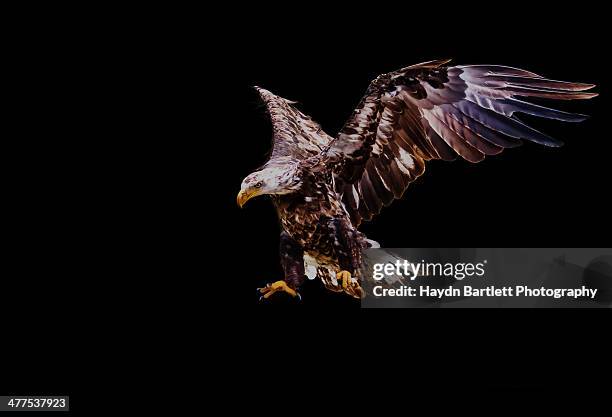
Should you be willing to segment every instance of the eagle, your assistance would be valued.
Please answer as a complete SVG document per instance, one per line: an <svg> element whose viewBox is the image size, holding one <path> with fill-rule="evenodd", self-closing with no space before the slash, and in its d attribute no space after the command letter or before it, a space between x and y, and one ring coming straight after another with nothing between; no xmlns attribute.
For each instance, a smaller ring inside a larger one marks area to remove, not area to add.
<svg viewBox="0 0 612 417"><path fill-rule="evenodd" d="M372 81L358 105L337 135L333 137L322 130L321 126L299 110L294 102L278 96L262 88L255 87L269 114L273 129L273 146L268 162L244 179L236 202L240 207L256 196L269 195L280 219L280 258L285 278L258 289L260 300L281 292L300 298L299 290L306 277L321 279L327 289L359 298L366 296L362 286L365 249L379 246L358 230L361 223L371 220L395 200L401 199L409 185L425 172L426 161L437 160L451 161L459 157L475 164L489 155L497 155L507 148L517 147L525 140L549 147L562 146L561 142L525 124L517 117L519 113L567 122L582 122L587 116L557 110L534 103L535 99L571 100L592 98L598 95L588 91L596 85L552 80L522 69L496 65L448 65L451 60L435 60L414 65L381 75Z"/></svg>

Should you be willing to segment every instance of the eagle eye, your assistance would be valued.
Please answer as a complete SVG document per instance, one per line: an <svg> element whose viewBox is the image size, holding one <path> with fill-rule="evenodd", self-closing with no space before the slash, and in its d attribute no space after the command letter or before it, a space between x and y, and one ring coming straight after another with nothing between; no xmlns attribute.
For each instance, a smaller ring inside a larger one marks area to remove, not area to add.
<svg viewBox="0 0 612 417"><path fill-rule="evenodd" d="M263 184L261 181L259 182L258 182L253 186L256 188L260 188Z"/></svg>

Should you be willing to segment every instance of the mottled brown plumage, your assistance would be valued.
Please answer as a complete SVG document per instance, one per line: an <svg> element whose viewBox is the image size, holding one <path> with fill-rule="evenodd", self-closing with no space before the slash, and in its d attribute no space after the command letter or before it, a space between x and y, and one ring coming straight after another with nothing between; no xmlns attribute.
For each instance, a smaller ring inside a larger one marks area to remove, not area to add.
<svg viewBox="0 0 612 417"><path fill-rule="evenodd" d="M424 173L426 162L433 159L452 160L459 156L470 162L479 162L487 156L499 154L505 148L519 146L524 139L547 146L561 146L560 142L522 123L515 115L520 113L571 122L584 120L585 116L555 110L525 101L525 97L566 100L591 98L597 94L586 92L594 85L550 80L525 70L493 65L447 66L447 60L422 63L377 77L370 85L358 106L335 139L326 134L318 124L302 113L289 101L257 87L273 124L273 149L269 162L244 180L238 200L241 205L251 197L263 194L271 195L281 222L281 259L285 272L285 280L292 289L298 289L308 271L316 269L316 274L330 290L344 291L355 297L362 295L357 286L341 288L335 274L342 269L348 271L358 280L363 261L363 250L371 244L357 228L361 222L370 220L393 201L402 197L409 184Z"/></svg>

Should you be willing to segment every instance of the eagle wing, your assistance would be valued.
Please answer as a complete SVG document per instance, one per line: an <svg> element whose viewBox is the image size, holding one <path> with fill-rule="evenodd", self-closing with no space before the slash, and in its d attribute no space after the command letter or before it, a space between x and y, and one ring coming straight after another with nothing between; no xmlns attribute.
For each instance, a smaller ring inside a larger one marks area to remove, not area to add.
<svg viewBox="0 0 612 417"><path fill-rule="evenodd" d="M270 160L281 159L303 160L320 154L331 142L333 138L326 134L317 123L297 109L292 101L285 99L259 87L255 87L265 105L271 119L273 130L273 145Z"/></svg>
<svg viewBox="0 0 612 417"><path fill-rule="evenodd" d="M382 207L401 197L410 183L424 173L425 161L435 159L452 160L458 156L473 163L481 161L485 156L498 154L505 148L520 146L523 139L549 146L559 146L563 143L522 123L514 113L520 113L571 122L583 121L586 116L559 111L524 101L529 97L564 100L592 98L598 94L585 92L595 85L550 80L525 70L495 65L444 66L449 60L422 63L380 76L372 82L357 108L325 153L334 163L334 175L337 189L355 225L378 214Z"/></svg>

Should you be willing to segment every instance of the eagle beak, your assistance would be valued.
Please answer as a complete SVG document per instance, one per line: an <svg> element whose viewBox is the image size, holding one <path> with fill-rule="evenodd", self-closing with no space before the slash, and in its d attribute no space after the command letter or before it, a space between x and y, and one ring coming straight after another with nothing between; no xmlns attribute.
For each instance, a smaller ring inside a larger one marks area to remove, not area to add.
<svg viewBox="0 0 612 417"><path fill-rule="evenodd" d="M242 208L245 203L252 198L258 194L254 191L245 190L241 190L238 194L236 200L239 207Z"/></svg>

